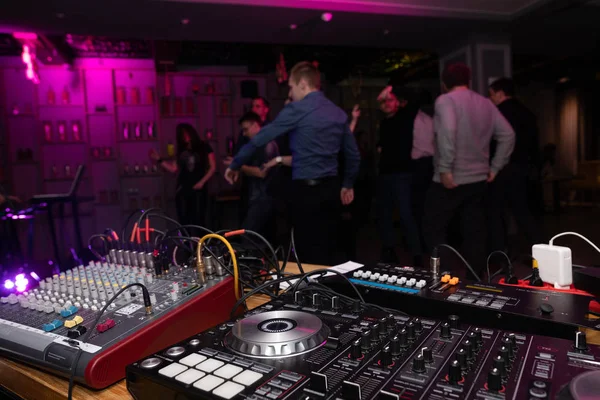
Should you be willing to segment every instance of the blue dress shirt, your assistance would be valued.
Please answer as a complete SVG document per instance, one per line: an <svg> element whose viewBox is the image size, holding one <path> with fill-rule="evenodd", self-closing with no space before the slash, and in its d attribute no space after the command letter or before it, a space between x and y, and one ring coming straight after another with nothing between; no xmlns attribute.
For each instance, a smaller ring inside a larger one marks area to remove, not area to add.
<svg viewBox="0 0 600 400"><path fill-rule="evenodd" d="M262 128L260 132L238 151L229 168L236 171L249 161L254 152L279 136L290 132L290 147L292 155L292 180L316 179L338 175L338 155L342 149L345 163L345 169L343 179L343 187L351 189L358 173L360 162L360 156L355 139L350 130L346 113L325 97L323 93L319 91L308 93L302 100L288 104L270 124Z"/></svg>

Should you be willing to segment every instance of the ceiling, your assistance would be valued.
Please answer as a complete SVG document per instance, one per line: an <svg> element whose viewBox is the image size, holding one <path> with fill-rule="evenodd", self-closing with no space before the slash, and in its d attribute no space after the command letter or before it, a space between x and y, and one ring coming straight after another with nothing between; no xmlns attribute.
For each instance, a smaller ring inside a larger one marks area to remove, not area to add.
<svg viewBox="0 0 600 400"><path fill-rule="evenodd" d="M69 33L132 39L139 38L159 40L333 46L350 46L367 48L418 49L435 52L452 45L474 33L512 38L514 52L523 54L568 55L597 54L600 41L600 7L591 7L592 2L584 0L178 0L60 0L46 1L24 0L0 0L0 32L29 31L40 33L62 35ZM330 22L321 21L321 15L325 9L334 15Z"/></svg>

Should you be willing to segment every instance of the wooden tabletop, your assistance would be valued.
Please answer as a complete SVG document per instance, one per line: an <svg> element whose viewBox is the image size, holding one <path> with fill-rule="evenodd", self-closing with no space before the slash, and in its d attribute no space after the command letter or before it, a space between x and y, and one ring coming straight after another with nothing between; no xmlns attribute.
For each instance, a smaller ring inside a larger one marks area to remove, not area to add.
<svg viewBox="0 0 600 400"><path fill-rule="evenodd" d="M41 399L48 400L62 400L67 399L68 381L64 379L11 360L0 357L0 383L21 397L27 400ZM76 385L73 392L73 399L109 400L116 399L128 400L132 398L127 390L125 379L99 392ZM257 307L267 302L270 298L265 295L256 295L247 300L248 309ZM600 344L600 331L587 330L587 343ZM296 263L287 263L286 272L299 273ZM321 268L322 266L302 264L306 272Z"/></svg>
<svg viewBox="0 0 600 400"><path fill-rule="evenodd" d="M67 398L68 390L68 380L53 375L5 358L0 357L0 384L24 399L29 400L43 399L48 400L63 400ZM77 385L73 389L73 399L108 400L121 399L126 400L133 399L127 390L125 380L121 380L104 390L96 391ZM248 299L247 304L250 309L260 306L268 301L269 297L265 295L257 295ZM294 263L287 263L286 272L293 273L299 273L298 266ZM302 264L306 272L321 268L321 266Z"/></svg>

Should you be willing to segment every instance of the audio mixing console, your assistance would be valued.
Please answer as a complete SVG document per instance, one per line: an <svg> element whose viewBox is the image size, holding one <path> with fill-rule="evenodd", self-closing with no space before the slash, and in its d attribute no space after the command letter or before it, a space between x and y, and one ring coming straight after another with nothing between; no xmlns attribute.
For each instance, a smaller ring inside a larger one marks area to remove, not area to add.
<svg viewBox="0 0 600 400"><path fill-rule="evenodd" d="M565 292L540 290L536 288L471 282L463 281L447 272L434 276L428 270L384 264L379 264L372 268L365 268L345 274L369 302L388 307L409 310L424 316L437 317L450 314L457 314L467 321L503 329L510 329L539 334L551 332L553 336L567 338L572 336L578 327L600 329L599 321L588 318L588 310L594 301L594 297ZM346 295L355 296L354 290L341 277L333 276L320 282Z"/></svg>
<svg viewBox="0 0 600 400"><path fill-rule="evenodd" d="M151 255L119 250L119 259L124 264L92 262L87 266L80 266L41 281L38 288L18 295L14 293L0 299L0 350L3 355L33 364L60 375L69 376L70 367L80 347L83 351L75 370L75 380L94 388L103 388L125 377L126 365L171 343L182 339L201 329L205 329L227 318L234 303L233 280L219 269L203 283L198 282L194 268L176 267L157 275L152 264ZM147 316L139 287L128 289L110 305L97 327L89 335L85 344L77 339L87 332L108 300L123 286L134 282L141 283L148 288L154 312Z"/></svg>
<svg viewBox="0 0 600 400"><path fill-rule="evenodd" d="M127 387L136 400L157 399L222 399L272 400L287 399L318 400L335 399L358 400L476 399L481 400L524 399L584 399L599 398L600 347L586 344L585 334L579 333L571 340L558 339L464 324L455 316L440 320L395 314L356 302L352 304L336 295L311 293L309 289L296 296L273 301L240 317L168 346L153 355L143 358L127 367Z"/></svg>

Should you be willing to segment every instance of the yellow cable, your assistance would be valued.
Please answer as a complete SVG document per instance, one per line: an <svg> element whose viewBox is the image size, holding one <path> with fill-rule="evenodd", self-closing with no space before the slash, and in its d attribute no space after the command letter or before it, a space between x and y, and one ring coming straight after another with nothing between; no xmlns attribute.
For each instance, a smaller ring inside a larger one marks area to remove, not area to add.
<svg viewBox="0 0 600 400"><path fill-rule="evenodd" d="M229 251L231 255L233 265L234 279L234 291L236 299L240 300L239 283L239 274L236 256L234 251L231 245L223 236L216 234L207 234L199 240L197 248L197 257L198 263L203 263L201 255L202 250L202 246L205 240L212 238L217 239L221 241L225 244Z"/></svg>

